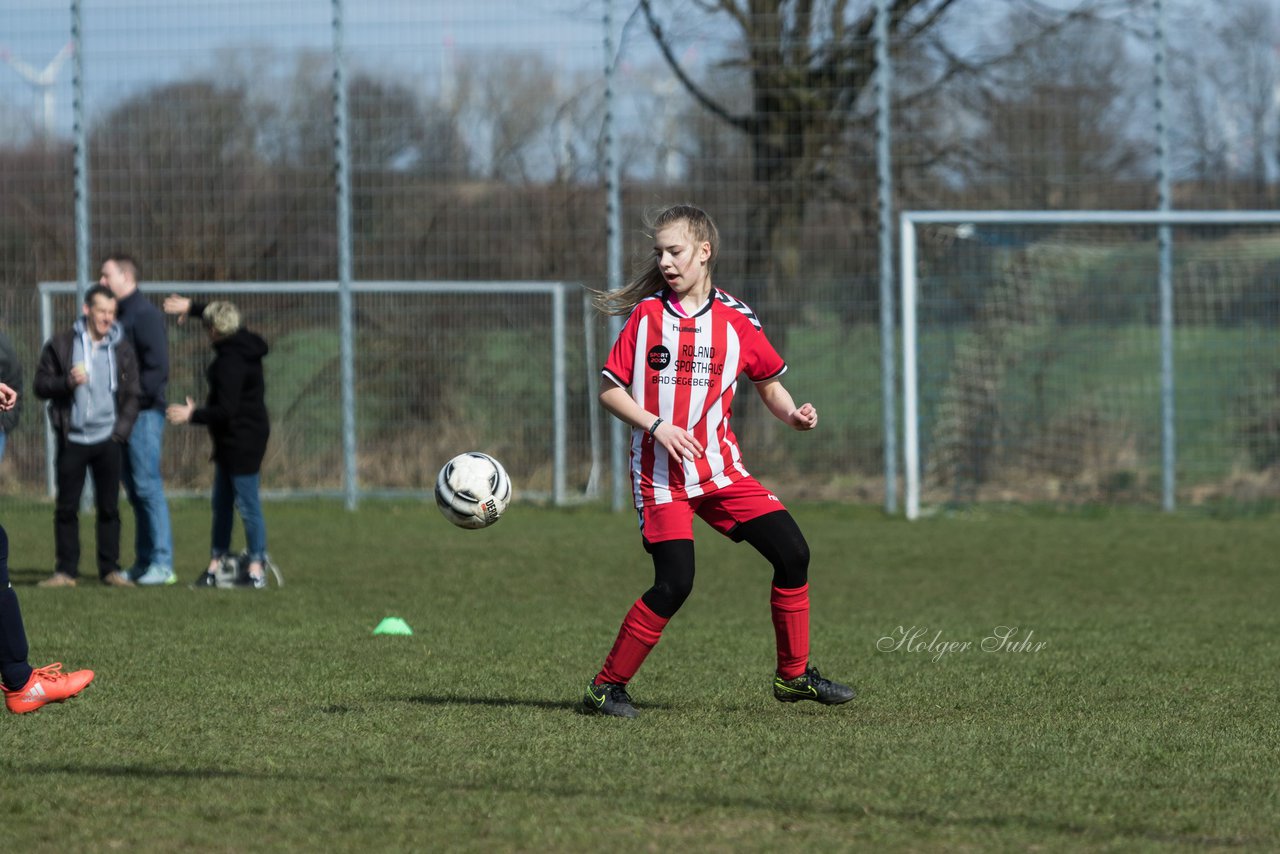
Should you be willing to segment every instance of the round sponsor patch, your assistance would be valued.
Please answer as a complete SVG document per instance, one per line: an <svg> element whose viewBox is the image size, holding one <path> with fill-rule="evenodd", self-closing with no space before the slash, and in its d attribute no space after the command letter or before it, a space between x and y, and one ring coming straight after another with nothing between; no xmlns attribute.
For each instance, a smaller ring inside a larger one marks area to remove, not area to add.
<svg viewBox="0 0 1280 854"><path fill-rule="evenodd" d="M667 367L671 361L671 354L667 347L660 345L655 345L647 352L647 363L650 369L655 370L661 370Z"/></svg>

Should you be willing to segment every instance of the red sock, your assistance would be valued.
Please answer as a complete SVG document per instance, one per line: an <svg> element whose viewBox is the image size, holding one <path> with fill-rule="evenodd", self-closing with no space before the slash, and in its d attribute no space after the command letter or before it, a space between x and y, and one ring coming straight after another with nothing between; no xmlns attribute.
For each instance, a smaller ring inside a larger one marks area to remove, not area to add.
<svg viewBox="0 0 1280 854"><path fill-rule="evenodd" d="M792 679L802 674L807 666L809 653L809 615L810 607L807 584L801 587L788 589L772 588L770 603L777 644L777 673L784 679Z"/></svg>
<svg viewBox="0 0 1280 854"><path fill-rule="evenodd" d="M603 668L594 680L596 685L606 682L625 685L629 682L658 641L665 626L669 620L659 616L638 599L633 605L624 619L614 644L605 661Z"/></svg>

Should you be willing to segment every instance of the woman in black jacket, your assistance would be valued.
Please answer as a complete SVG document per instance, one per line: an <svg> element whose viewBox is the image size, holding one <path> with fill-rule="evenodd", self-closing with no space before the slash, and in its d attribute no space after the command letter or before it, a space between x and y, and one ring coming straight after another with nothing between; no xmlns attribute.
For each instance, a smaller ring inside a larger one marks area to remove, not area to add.
<svg viewBox="0 0 1280 854"><path fill-rule="evenodd" d="M211 563L195 583L195 587L216 587L218 571L230 553L233 510L238 510L244 529L247 548L247 566L241 566L239 584L256 589L265 588L268 561L266 529L260 502L260 470L270 433L262 361L270 349L262 337L242 327L239 311L232 303L219 300L206 305L173 295L163 303L167 313L201 317L216 354L207 371L209 391L205 404L198 408L189 396L183 404L170 404L166 415L171 424L205 424L213 441L215 473L212 495Z"/></svg>

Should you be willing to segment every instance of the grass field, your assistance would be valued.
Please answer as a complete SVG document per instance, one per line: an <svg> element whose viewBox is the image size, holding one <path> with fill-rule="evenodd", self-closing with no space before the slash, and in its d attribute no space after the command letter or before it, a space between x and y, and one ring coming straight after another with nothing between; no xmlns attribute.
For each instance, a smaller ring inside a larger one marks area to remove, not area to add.
<svg viewBox="0 0 1280 854"><path fill-rule="evenodd" d="M330 503L282 503L267 507L273 551L288 585L263 592L186 590L204 559L205 505L177 501L174 513L184 585L161 590L36 589L52 565L50 508L25 506L3 511L34 662L93 668L99 675L81 698L26 716L5 716L0 734L0 804L7 851L273 851L578 850L1157 851L1274 850L1280 843L1280 704L1277 700L1276 562L1280 533L1275 517L1219 520L1116 512L1071 516L997 514L907 523L864 509L819 504L793 508L812 543L813 661L827 674L855 684L861 696L845 707L783 706L768 693L773 657L766 569L752 551L701 531L696 591L631 686L642 717L632 721L581 716L575 709L627 609L652 577L627 514L515 506L500 524L484 533L453 530L428 505L367 503L355 516ZM372 636L377 621L394 614L414 627L413 637ZM1000 626L1015 627L1023 651L981 649Z"/></svg>

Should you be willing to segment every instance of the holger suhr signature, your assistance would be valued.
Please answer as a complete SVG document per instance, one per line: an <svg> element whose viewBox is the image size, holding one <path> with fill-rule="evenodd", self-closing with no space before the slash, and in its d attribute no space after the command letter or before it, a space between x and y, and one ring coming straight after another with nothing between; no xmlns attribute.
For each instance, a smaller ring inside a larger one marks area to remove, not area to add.
<svg viewBox="0 0 1280 854"><path fill-rule="evenodd" d="M945 638L942 630L913 626L899 626L889 634L878 639L875 647L882 652L902 652L926 654L931 656L932 661L937 662L949 655L966 653L975 650L991 653L1038 653L1047 647L1049 641L1033 640L1034 630L1022 630L1016 626L996 626L989 635L977 641Z"/></svg>

